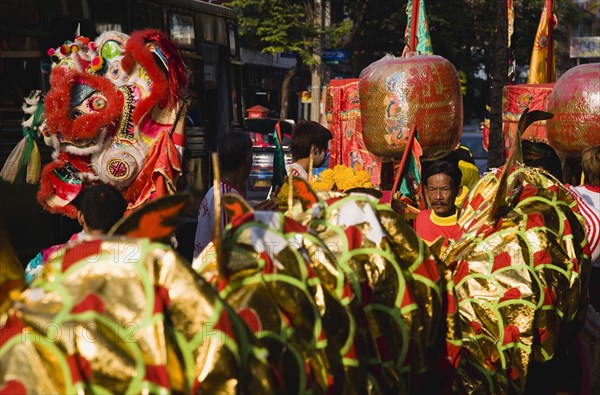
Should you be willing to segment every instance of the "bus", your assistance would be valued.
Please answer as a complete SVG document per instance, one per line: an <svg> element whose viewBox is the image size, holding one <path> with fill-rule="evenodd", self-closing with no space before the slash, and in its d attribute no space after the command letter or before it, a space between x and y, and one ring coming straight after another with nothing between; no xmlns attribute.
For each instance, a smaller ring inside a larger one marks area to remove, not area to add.
<svg viewBox="0 0 600 395"><path fill-rule="evenodd" d="M187 188L200 198L209 185L210 169L209 153L215 149L218 135L231 130L243 130L241 98L241 64L237 39L237 21L235 12L227 7L198 0L1 0L0 6L0 168L22 137L20 123L23 117L21 106L24 98L33 90L47 91L49 87L49 74L45 65L51 63L46 49L59 47L65 40L72 40L77 33L94 39L103 32L116 30L128 34L135 30L154 28L165 32L179 48L189 72L192 103L188 113L186 129L187 141L183 164ZM0 182L0 201L2 205L0 218L7 226L12 240L21 259L26 259L40 248L65 241L77 226L66 218L44 212L35 199L37 185L19 185ZM51 149L38 140L43 166L50 161Z"/></svg>

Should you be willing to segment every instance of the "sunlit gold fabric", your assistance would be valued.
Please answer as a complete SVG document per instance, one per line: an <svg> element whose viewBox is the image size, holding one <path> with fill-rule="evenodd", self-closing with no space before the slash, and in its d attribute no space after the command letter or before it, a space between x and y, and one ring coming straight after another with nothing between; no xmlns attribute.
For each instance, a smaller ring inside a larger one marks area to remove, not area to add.
<svg viewBox="0 0 600 395"><path fill-rule="evenodd" d="M587 284L590 268L589 251L580 214L574 200L563 185L541 169L516 166L508 178L509 192L500 208L498 219L490 219L490 211L499 180L499 171L486 175L471 190L458 221L464 232L462 238L448 248L442 258L453 270L453 277L458 300L465 359L456 384L457 391L464 393L508 393L512 391L523 392L527 378L528 367L531 362L546 362L554 357L559 335L563 332L580 326L585 316L587 304Z"/></svg>
<svg viewBox="0 0 600 395"><path fill-rule="evenodd" d="M10 389L23 388L29 393L95 393L101 391L117 393L156 393L170 390L179 393L234 393L241 390L250 393L270 393L273 386L263 353L246 327L221 300L211 286L200 278L168 247L142 239L105 238L72 244L56 253L45 266L41 276L18 297L6 314L2 314L2 337L0 375L2 381L0 385Z"/></svg>

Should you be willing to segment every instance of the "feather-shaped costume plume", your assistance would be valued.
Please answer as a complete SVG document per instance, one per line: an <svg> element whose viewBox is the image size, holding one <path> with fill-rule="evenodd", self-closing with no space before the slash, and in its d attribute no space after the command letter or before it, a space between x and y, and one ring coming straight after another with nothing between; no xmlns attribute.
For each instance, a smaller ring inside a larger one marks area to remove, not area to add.
<svg viewBox="0 0 600 395"><path fill-rule="evenodd" d="M12 183L24 183L34 184L39 181L41 168L41 159L36 140L40 135L45 126L44 113L44 104L41 99L41 91L32 91L30 95L24 99L25 102L22 107L25 114L24 121L21 123L23 138L13 150L7 159L0 173L0 177L6 181Z"/></svg>

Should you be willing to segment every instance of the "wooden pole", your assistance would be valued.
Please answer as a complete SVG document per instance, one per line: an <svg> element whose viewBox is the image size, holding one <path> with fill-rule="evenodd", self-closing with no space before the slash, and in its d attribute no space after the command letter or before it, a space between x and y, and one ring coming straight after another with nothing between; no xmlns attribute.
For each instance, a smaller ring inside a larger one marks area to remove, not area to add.
<svg viewBox="0 0 600 395"><path fill-rule="evenodd" d="M490 125L488 159L488 169L500 167L505 163L505 142L502 129L502 98L504 86L508 84L508 36L507 13L506 0L497 0L497 19L494 49L494 63L492 73L492 80L490 92Z"/></svg>
<svg viewBox="0 0 600 395"><path fill-rule="evenodd" d="M292 171L288 176L288 184L289 188L288 193L288 210L286 214L288 217L293 218L293 214L292 210L293 206L293 199L294 195L293 184L293 180L294 176Z"/></svg>
<svg viewBox="0 0 600 395"><path fill-rule="evenodd" d="M314 20L312 21L316 30L318 31L318 35L313 39L313 52L312 56L314 63L311 67L311 107L310 120L317 122L319 122L320 118L321 79L322 71L321 73L322 61L322 37L321 32L323 28L322 13L322 0L314 0Z"/></svg>
<svg viewBox="0 0 600 395"><path fill-rule="evenodd" d="M547 47L547 56L546 63L547 61L546 79L546 83L555 82L555 78L552 78L553 72L554 53L553 46L554 48L553 39L554 21L553 12L553 8L554 0L546 0L547 10L547 24L548 28Z"/></svg>
<svg viewBox="0 0 600 395"><path fill-rule="evenodd" d="M408 138L399 167L396 173L395 180L391 192L392 199L398 187L408 156L408 155L412 148L412 144L414 140L416 132L416 124L414 124L410 130Z"/></svg>
<svg viewBox="0 0 600 395"><path fill-rule="evenodd" d="M228 277L225 264L222 259L221 222L222 224L221 205L221 193L220 170L218 154L216 152L212 154L212 160L214 175L213 185L214 199L214 220L213 239L217 262L217 266L221 269L219 275L224 278Z"/></svg>

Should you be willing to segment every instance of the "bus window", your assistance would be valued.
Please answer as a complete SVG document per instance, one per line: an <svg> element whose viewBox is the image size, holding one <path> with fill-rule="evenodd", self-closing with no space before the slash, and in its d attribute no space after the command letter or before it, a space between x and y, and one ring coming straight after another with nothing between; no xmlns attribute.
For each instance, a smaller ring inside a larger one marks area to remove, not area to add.
<svg viewBox="0 0 600 395"><path fill-rule="evenodd" d="M90 5L93 19L97 33L100 34L106 31L113 31L126 32L130 27L127 22L127 12L116 12L113 10L120 10L125 11L128 4L121 0L105 0L101 2L92 1Z"/></svg>
<svg viewBox="0 0 600 395"><path fill-rule="evenodd" d="M194 49L195 41L194 18L189 15L184 15L177 13L170 13L169 18L169 33L171 40L181 48L185 48Z"/></svg>
<svg viewBox="0 0 600 395"><path fill-rule="evenodd" d="M203 55L204 69L204 83L206 89L211 89L216 88L217 80L217 65L219 60L218 47L219 46L207 44L201 44L201 51Z"/></svg>
<svg viewBox="0 0 600 395"><path fill-rule="evenodd" d="M31 39L30 35L25 33L24 29L40 29L40 16L36 6L32 1L25 1L5 0L0 3L0 25L2 28L0 31L0 37L2 40L2 51L10 50L12 51L19 50L37 50L37 44Z"/></svg>
<svg viewBox="0 0 600 395"><path fill-rule="evenodd" d="M235 60L240 60L239 57L237 42L237 37L235 25L234 23L230 21L228 27L229 36L228 41L230 52L231 58Z"/></svg>
<svg viewBox="0 0 600 395"><path fill-rule="evenodd" d="M188 70L189 84L189 94L191 101L188 111L188 119L192 126L197 127L203 127L204 117L201 94L204 90L203 85L203 72L202 63L197 60L193 60L189 58L184 58L184 62Z"/></svg>
<svg viewBox="0 0 600 395"><path fill-rule="evenodd" d="M216 16L214 26L214 36L216 44L224 45L228 45L228 33L227 26L225 22L225 18L217 17Z"/></svg>
<svg viewBox="0 0 600 395"><path fill-rule="evenodd" d="M224 18L212 15L206 14L201 14L200 17L202 29L202 37L204 41L209 42L213 42L222 45L227 45L228 36L227 25Z"/></svg>

